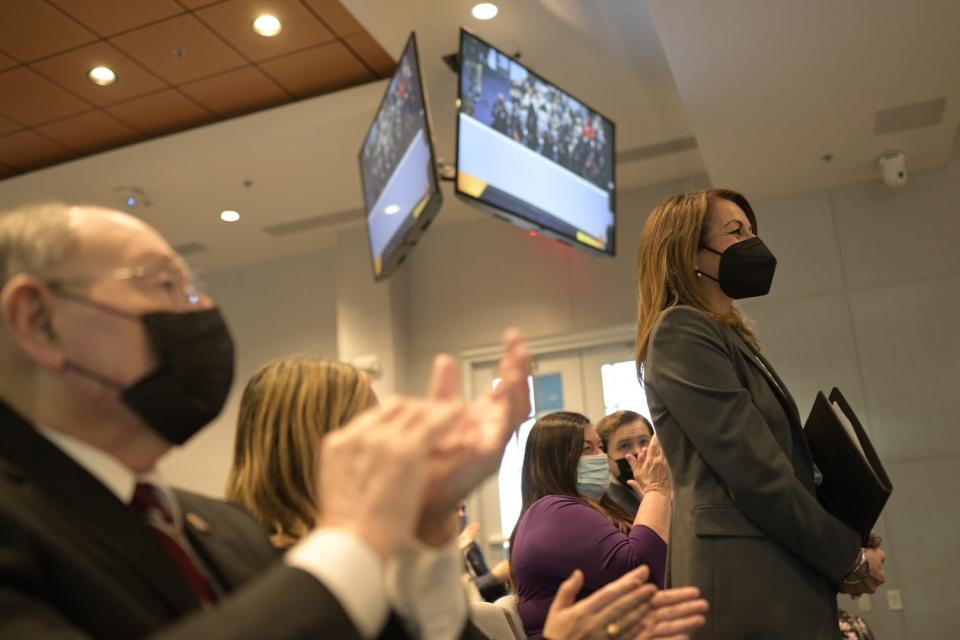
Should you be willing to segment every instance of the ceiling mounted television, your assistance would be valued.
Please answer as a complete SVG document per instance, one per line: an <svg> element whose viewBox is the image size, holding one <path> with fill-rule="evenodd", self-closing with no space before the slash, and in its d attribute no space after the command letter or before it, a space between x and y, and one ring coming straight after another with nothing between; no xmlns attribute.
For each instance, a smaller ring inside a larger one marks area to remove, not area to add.
<svg viewBox="0 0 960 640"><path fill-rule="evenodd" d="M501 51L462 29L460 47L459 109L457 127L457 196L522 226L539 230L544 234L591 251L613 256L615 252L615 123Z"/></svg>
<svg viewBox="0 0 960 640"><path fill-rule="evenodd" d="M415 36L412 32L360 150L359 159L364 201L364 210L374 278L380 281L392 274L406 258L410 250L439 211L442 200L438 179Z"/></svg>

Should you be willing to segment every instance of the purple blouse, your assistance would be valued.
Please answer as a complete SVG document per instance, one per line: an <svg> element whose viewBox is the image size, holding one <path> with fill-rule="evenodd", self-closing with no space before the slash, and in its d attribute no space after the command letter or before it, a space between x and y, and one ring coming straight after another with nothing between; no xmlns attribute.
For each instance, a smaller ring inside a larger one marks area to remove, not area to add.
<svg viewBox="0 0 960 640"><path fill-rule="evenodd" d="M624 535L601 513L570 496L552 495L540 499L531 506L519 524L510 559L519 599L519 611L528 635L541 633L551 603L561 583L578 567L584 574L584 586L578 595L578 600L588 595L640 565L650 566L652 580L659 588L663 588L667 545L650 527L635 525L628 535Z"/></svg>

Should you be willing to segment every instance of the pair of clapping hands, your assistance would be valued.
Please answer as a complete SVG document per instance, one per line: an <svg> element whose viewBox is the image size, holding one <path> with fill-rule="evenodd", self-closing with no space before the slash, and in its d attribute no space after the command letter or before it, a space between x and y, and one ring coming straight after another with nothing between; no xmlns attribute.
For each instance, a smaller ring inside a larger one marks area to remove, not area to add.
<svg viewBox="0 0 960 640"><path fill-rule="evenodd" d="M578 569L560 587L548 613L542 636L547 640L685 640L688 633L704 625L708 602L699 597L699 590L694 587L659 590L647 581L650 572L647 566L641 566L578 602L573 601L583 585L583 575Z"/></svg>
<svg viewBox="0 0 960 640"><path fill-rule="evenodd" d="M461 399L459 375L455 360L444 354L435 359L430 391L426 398L395 397L358 415L341 429L325 436L321 444L319 497L322 513L320 526L344 529L361 539L383 559L390 558L415 539L437 547L453 539L457 533L456 509L467 494L498 468L506 444L530 411L527 379L530 369L530 355L517 330L511 329L503 334L504 355L499 364L501 384L467 406Z"/></svg>

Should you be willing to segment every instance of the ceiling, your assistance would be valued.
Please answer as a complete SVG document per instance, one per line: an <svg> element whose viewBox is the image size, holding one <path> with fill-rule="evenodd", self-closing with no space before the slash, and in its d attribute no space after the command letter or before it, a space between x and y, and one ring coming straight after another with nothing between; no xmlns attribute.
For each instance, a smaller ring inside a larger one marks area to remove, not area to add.
<svg viewBox="0 0 960 640"><path fill-rule="evenodd" d="M671 0L649 0L650 11L712 183L732 186L758 198L805 191L879 178L878 156L891 149L906 153L908 171L915 172L944 166L949 159L960 116L960 3L953 0L874 0L870 2L729 0L725 2L678 2Z"/></svg>
<svg viewBox="0 0 960 640"><path fill-rule="evenodd" d="M394 61L338 0L157 0L134 2L126 0L6 0L0 6L0 179L89 154L387 77L394 71ZM255 17L268 11L280 19L284 27L276 37L263 37L252 30ZM116 72L117 82L99 87L87 78L88 70L104 65Z"/></svg>
<svg viewBox="0 0 960 640"><path fill-rule="evenodd" d="M877 178L876 157L887 149L904 149L911 172L945 165L958 124L960 39L948 37L960 22L960 5L949 0L875 0L869 4L810 0L800 3L765 3L758 0L731 0L721 3L648 0L499 0L500 15L486 23L471 18L471 0L343 0L342 4L393 59L399 55L410 31L417 30L438 155L454 158L456 78L440 59L455 50L461 24L503 50L520 52L522 61L617 122L618 188L622 190L707 173L713 183L737 187L757 199ZM194 251L187 257L201 269L216 269L299 254L335 243L337 229L361 223L361 194L355 155L386 85L379 81L216 123L0 181L0 207L48 197L117 205L114 189L133 185L145 191L152 204L134 211L158 227L177 245ZM446 193L438 224L448 224L483 216ZM226 225L216 215L226 208L241 211L241 221ZM620 210L619 216L646 214Z"/></svg>

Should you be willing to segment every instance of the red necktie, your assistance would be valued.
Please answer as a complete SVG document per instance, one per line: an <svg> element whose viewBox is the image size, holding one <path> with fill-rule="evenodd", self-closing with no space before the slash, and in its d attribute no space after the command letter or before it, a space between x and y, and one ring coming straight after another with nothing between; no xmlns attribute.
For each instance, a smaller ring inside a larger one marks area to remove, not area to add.
<svg viewBox="0 0 960 640"><path fill-rule="evenodd" d="M151 526L158 538L176 562L181 572L202 602L206 604L217 603L218 597L211 583L200 567L192 551L183 538L182 532L178 532L174 518L168 507L160 498L155 487L149 484L141 483L136 485L131 505L137 511L142 514L147 524Z"/></svg>

